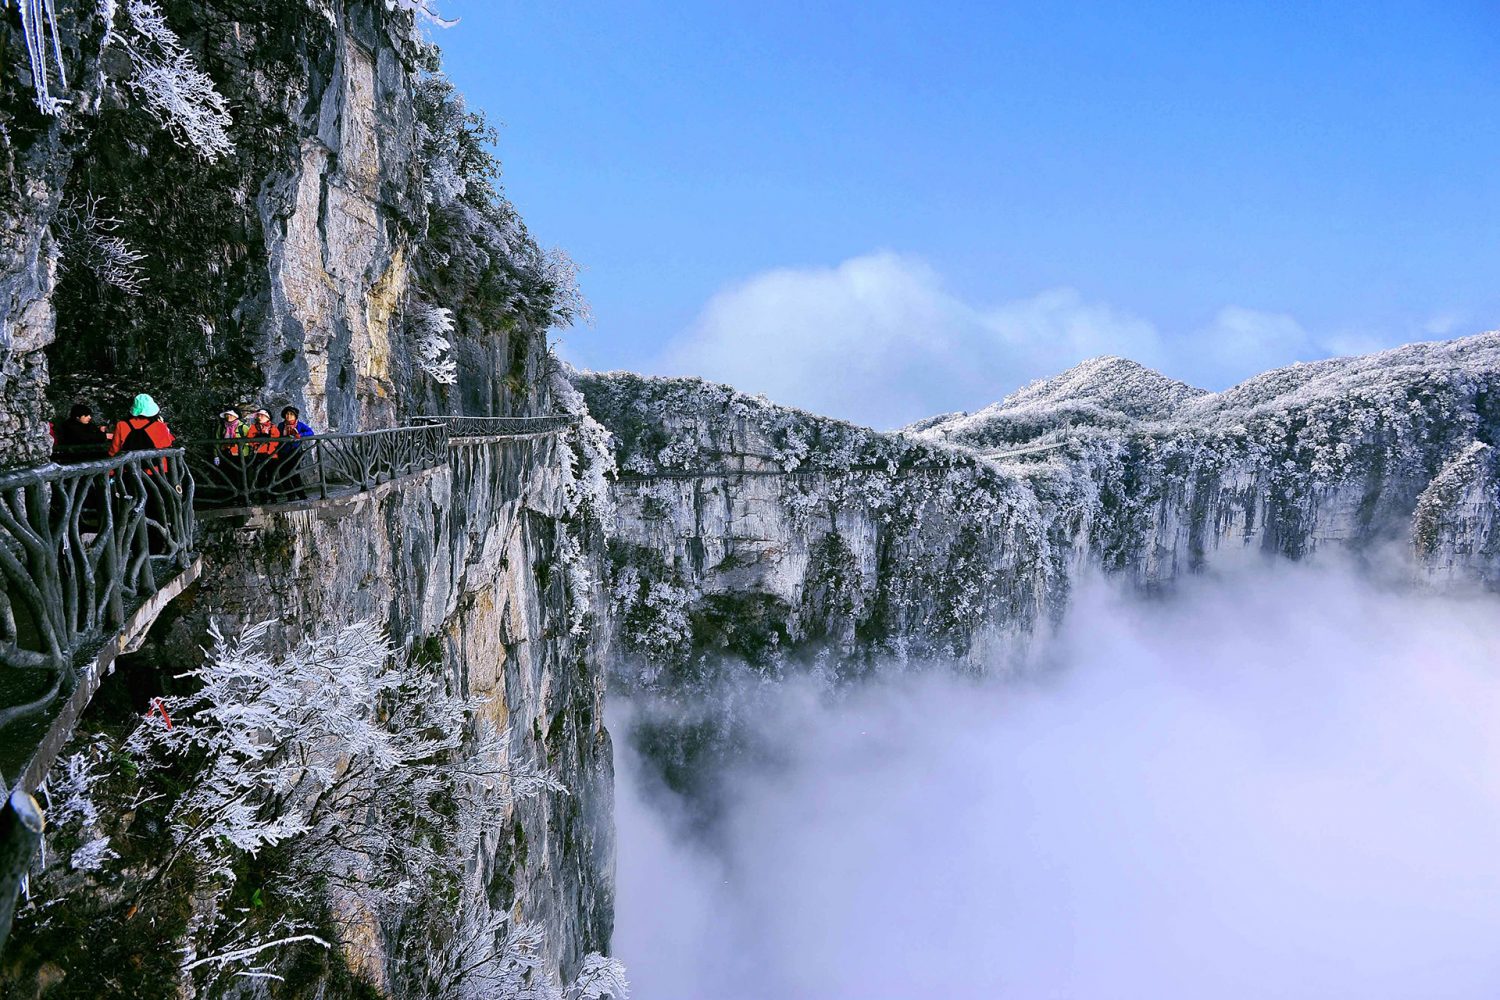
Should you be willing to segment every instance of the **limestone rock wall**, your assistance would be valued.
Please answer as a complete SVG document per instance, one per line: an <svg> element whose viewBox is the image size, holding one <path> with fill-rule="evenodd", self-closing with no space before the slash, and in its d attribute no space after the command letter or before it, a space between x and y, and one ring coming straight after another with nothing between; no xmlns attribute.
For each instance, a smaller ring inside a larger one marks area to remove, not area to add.
<svg viewBox="0 0 1500 1000"><path fill-rule="evenodd" d="M490 903L545 927L546 967L567 977L589 951L609 951L613 890L612 752L604 721L603 631L597 627L596 594L578 587L588 577L588 543L567 511L565 442L554 436L511 442L469 442L453 445L449 465L326 508L207 522L205 547L214 568L191 599L194 611L176 628L201 635L210 617L225 629L264 620L278 620L288 644L310 629L365 618L387 623L397 643L441 657L442 668L464 691L488 699L486 711L497 725L510 729L512 751L551 769L569 791L520 800L474 859L476 885L496 887ZM345 935L352 965L377 984L397 978L377 914L364 935Z"/></svg>

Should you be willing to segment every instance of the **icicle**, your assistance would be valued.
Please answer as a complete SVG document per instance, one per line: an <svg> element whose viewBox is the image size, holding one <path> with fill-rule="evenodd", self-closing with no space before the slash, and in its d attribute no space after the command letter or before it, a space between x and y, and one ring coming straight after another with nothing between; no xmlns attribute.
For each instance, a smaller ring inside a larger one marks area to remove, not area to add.
<svg viewBox="0 0 1500 1000"><path fill-rule="evenodd" d="M50 32L56 64L59 88L66 91L67 87L64 58L57 23L54 0L42 0L43 10Z"/></svg>
<svg viewBox="0 0 1500 1000"><path fill-rule="evenodd" d="M67 90L63 54L53 0L17 0L36 93L36 105L44 114L58 115L68 102L52 96L48 76L48 43L49 37L56 67L59 89ZM6 10L10 5L10 0L3 0Z"/></svg>

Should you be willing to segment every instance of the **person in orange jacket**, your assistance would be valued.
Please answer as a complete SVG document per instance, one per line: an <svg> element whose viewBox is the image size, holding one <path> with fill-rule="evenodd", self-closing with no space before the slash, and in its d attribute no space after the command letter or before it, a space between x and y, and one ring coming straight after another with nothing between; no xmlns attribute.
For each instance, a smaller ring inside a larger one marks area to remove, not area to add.
<svg viewBox="0 0 1500 1000"><path fill-rule="evenodd" d="M173 445L175 438L165 422L160 417L160 408L149 394L138 394L133 401L130 417L115 423L107 454L112 457L122 452L147 451L169 448ZM167 466L164 458L158 466L164 471Z"/></svg>
<svg viewBox="0 0 1500 1000"><path fill-rule="evenodd" d="M271 439L280 437L280 431L272 421L269 412L263 409L254 411L250 425L244 430L245 439ZM273 455L277 453L277 445L268 441L251 445L249 449L252 453L266 455Z"/></svg>
<svg viewBox="0 0 1500 1000"><path fill-rule="evenodd" d="M245 440L253 442L245 447L253 464L251 475L253 490L252 502L267 502L272 500L272 481L275 476L278 444L273 441L281 436L268 411L260 408L254 412L250 426L244 430Z"/></svg>

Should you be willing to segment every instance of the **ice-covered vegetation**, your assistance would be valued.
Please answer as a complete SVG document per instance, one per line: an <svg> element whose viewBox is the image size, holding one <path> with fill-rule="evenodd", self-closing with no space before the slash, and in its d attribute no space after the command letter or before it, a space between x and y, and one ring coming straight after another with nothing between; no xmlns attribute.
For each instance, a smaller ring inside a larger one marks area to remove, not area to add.
<svg viewBox="0 0 1500 1000"><path fill-rule="evenodd" d="M562 250L545 250L535 241L499 185L500 164L493 151L497 133L481 112L470 109L450 80L436 71L419 80L416 91L417 143L425 180L425 194L431 213L421 266L440 301L466 300L484 304L486 312L471 318L502 329L514 326L520 317L540 328L569 324L586 316L586 306L577 287L577 268Z"/></svg>
<svg viewBox="0 0 1500 1000"><path fill-rule="evenodd" d="M385 0L387 9L394 11L402 11L412 14L414 18L444 27L450 27L458 22L453 19L447 19L440 14L432 0Z"/></svg>
<svg viewBox="0 0 1500 1000"><path fill-rule="evenodd" d="M524 339L528 331L543 331L587 318L587 305L578 287L577 267L562 250L542 248L527 229L500 186L500 164L493 151L497 133L481 112L474 111L434 63L415 84L415 149L421 172L421 194L426 206L425 235L415 256L416 288L408 299L405 323L419 369L442 387L456 384L461 374L460 353L454 345L462 335L477 340L498 332Z"/></svg>
<svg viewBox="0 0 1500 1000"><path fill-rule="evenodd" d="M411 323L416 340L416 348L421 369L438 384L450 385L457 381L457 364L452 355L452 345L450 337L455 327L452 310L420 302L413 303Z"/></svg>
<svg viewBox="0 0 1500 1000"><path fill-rule="evenodd" d="M282 657L268 652L269 622L230 637L215 634L204 665L184 676L193 692L159 700L139 726L119 740L96 733L65 759L51 786L50 856L33 872L29 910L23 915L22 946L35 946L97 908L128 907L124 920L181 925L182 949L174 955L154 955L142 973L162 977L144 997L188 983L200 995L219 995L244 977L287 980L330 943L376 932L431 952L430 961L391 973L402 994L452 998L564 997L563 989L537 967L538 928L492 911L475 867L482 838L504 822L512 803L531 796L568 794L547 770L485 721L481 703L453 691L453 681L400 654L373 623L359 622L309 639ZM624 996L618 967L599 957L588 962L572 996ZM124 934L104 948L131 948L132 938ZM616 993L588 993L597 983L616 984Z"/></svg>
<svg viewBox="0 0 1500 1000"><path fill-rule="evenodd" d="M128 55L131 72L125 84L140 100L149 114L179 142L214 161L235 149L228 132L231 125L227 101L184 46L159 6L149 0L124 0L122 24L119 0L97 0L94 11L102 24L102 49L117 41ZM55 76L58 90L65 93L69 86L54 0L17 0L31 68L35 104L45 115L61 115L70 101L52 92L52 80ZM88 8L77 8L69 12L77 15Z"/></svg>
<svg viewBox="0 0 1500 1000"><path fill-rule="evenodd" d="M212 162L233 152L234 144L228 133L232 124L226 100L188 52L160 8L148 0L125 0L124 8L127 29L117 35L130 57L133 73L128 82L153 117L178 141ZM113 30L116 14L114 0L107 0L101 8L107 32Z"/></svg>
<svg viewBox="0 0 1500 1000"><path fill-rule="evenodd" d="M141 293L145 279L142 264L146 255L119 234L123 221L107 212L102 208L102 199L89 195L85 195L61 210L54 226L61 249L59 263L61 269L80 268L88 270L100 284L132 296Z"/></svg>

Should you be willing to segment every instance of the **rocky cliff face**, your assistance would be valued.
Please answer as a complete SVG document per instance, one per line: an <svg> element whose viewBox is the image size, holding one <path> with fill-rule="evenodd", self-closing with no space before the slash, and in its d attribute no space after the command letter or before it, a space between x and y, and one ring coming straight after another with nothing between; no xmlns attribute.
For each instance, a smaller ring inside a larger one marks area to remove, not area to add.
<svg viewBox="0 0 1500 1000"><path fill-rule="evenodd" d="M208 522L204 546L216 570L187 600L192 608L173 628L180 635L202 635L210 617L224 630L273 619L286 646L326 624L371 619L388 624L395 641L465 694L484 700L483 716L510 733L510 764L546 768L567 791L519 799L490 831L467 886L486 903L543 927L543 970L556 982L570 979L587 953L608 951L613 916L612 755L604 720L604 632L598 628L591 539L580 535L568 440L552 435L514 441L476 439L452 446L449 466L375 492L309 511ZM361 913L339 932L353 966L365 980L400 995L419 995L420 969L411 968L410 937L389 913Z"/></svg>
<svg viewBox="0 0 1500 1000"><path fill-rule="evenodd" d="M9 67L0 83L0 352L0 465L44 461L47 419L77 399L113 418L137 391L152 392L179 437L206 437L224 406L296 404L320 433L388 426L416 413L535 414L561 406L545 332L576 309L566 261L540 251L498 188L489 128L437 72L437 53L415 29L411 5L376 0L133 0L61 11L58 22L69 83L61 116L41 114L15 8L0 17L0 48ZM204 522L205 577L162 621L128 672L144 691L202 660L206 629L274 620L278 648L362 618L383 625L414 667L442 676L449 690L484 700L483 716L510 735L508 754L555 777L567 790L520 797L480 840L457 898L444 901L469 924L413 923L406 909L340 911L336 892L327 898L334 956L299 969L297 996L446 995L460 985L425 981L424 947L501 918L540 929L524 949L533 982L568 982L589 952L608 952L612 915L611 749L603 723L604 605L592 581L602 572L598 515L584 485L592 455L578 428L556 436L454 445L448 466L318 511ZM20 995L106 995L121 988L109 965L146 951L172 967L194 924L217 906L205 888L188 919L149 944L125 921L130 873L77 910L120 930L108 947L54 923L30 941L20 929L0 979ZM180 53L224 107L202 97L191 122L161 117L141 86L140 59ZM133 722L142 707L106 697L90 727L94 736ZM218 121L234 149L216 152L191 134ZM192 981L169 967L149 988L166 995Z"/></svg>
<svg viewBox="0 0 1500 1000"><path fill-rule="evenodd" d="M622 645L654 663L690 664L712 650L763 664L836 645L843 654L955 655L981 665L1064 606L1072 580L1094 568L1156 587L1233 554L1258 553L1299 558L1331 547L1367 559L1399 557L1410 573L1487 584L1496 574L1489 518L1496 486L1490 444L1500 427L1500 334L1280 369L1218 394L1206 394L1119 359L1102 359L1025 389L987 410L926 420L903 434L884 435L752 399L701 381L615 374L578 376L591 409L613 433L620 468L618 526L612 549Z"/></svg>

